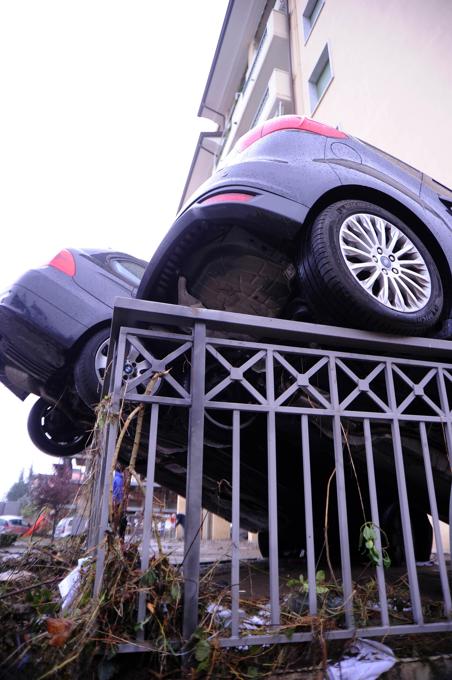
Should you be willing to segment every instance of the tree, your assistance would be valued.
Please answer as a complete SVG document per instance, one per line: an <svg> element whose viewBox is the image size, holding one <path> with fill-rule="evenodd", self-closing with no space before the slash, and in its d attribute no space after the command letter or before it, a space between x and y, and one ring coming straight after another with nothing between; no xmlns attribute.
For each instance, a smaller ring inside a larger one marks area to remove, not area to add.
<svg viewBox="0 0 452 680"><path fill-rule="evenodd" d="M27 495L28 489L28 483L24 481L24 470L22 470L20 474L18 482L14 483L7 493L7 501L16 501L21 499Z"/></svg>
<svg viewBox="0 0 452 680"><path fill-rule="evenodd" d="M54 475L39 475L34 478L30 491L30 496L36 506L42 509L45 505L53 510L53 516L52 539L54 539L55 529L63 507L71 503L74 497L75 491L74 485L71 480L72 474L72 468L69 460L62 464L54 464Z"/></svg>

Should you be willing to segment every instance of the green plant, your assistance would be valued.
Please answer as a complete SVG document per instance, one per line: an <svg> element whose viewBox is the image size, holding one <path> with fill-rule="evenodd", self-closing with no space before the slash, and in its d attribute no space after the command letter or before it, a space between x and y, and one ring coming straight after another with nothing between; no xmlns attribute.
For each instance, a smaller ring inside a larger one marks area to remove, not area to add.
<svg viewBox="0 0 452 680"><path fill-rule="evenodd" d="M360 527L359 549L363 554L367 554L369 560L374 566L378 566L382 564L387 569L392 563L385 547L382 544L381 551L377 549L377 543L378 531L380 534L380 541L383 534L385 541L385 545L387 545L387 538L385 533L381 530L372 522L366 522Z"/></svg>
<svg viewBox="0 0 452 680"><path fill-rule="evenodd" d="M309 582L304 577L301 573L297 579L289 579L287 582L287 586L294 589L300 593L309 593ZM325 573L322 569L316 572L316 592L319 596L327 593L329 589L328 585L325 582Z"/></svg>

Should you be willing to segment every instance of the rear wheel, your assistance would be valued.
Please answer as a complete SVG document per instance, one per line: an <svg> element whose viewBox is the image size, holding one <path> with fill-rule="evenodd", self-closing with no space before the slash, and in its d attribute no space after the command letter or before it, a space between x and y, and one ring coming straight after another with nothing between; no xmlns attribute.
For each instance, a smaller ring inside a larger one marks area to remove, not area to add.
<svg viewBox="0 0 452 680"><path fill-rule="evenodd" d="M110 335L110 329L104 328L95 333L85 344L81 350L74 369L74 379L76 391L80 397L90 408L94 408L100 399L103 383L107 369L107 365ZM125 382L142 374L150 368L149 361L133 346L129 351L123 369L123 376Z"/></svg>
<svg viewBox="0 0 452 680"><path fill-rule="evenodd" d="M36 447L45 453L54 456L63 457L76 455L85 449L90 433L80 429L60 410L54 405L41 398L35 402L30 411L27 424L29 436Z"/></svg>
<svg viewBox="0 0 452 680"><path fill-rule="evenodd" d="M317 318L339 324L348 323L354 327L416 335L423 334L439 320L443 304L443 291L438 269L428 248L410 228L393 214L373 204L361 201L346 200L336 203L326 208L314 221L300 265L300 276L309 305Z"/></svg>
<svg viewBox="0 0 452 680"><path fill-rule="evenodd" d="M74 369L74 377L76 390L81 398L88 406L92 407L99 402L103 381L107 367L107 361L110 332L109 328L103 328L90 337L81 350Z"/></svg>

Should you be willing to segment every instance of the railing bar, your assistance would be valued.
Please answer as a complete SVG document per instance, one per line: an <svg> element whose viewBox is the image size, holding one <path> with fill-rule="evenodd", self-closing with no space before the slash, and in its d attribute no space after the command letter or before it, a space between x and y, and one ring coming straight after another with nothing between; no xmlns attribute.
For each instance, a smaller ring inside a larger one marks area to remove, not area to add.
<svg viewBox="0 0 452 680"><path fill-rule="evenodd" d="M452 469L452 437L451 414L449 401L446 386L444 374L444 367L438 367L438 377L439 391L442 408L447 417L447 421L443 425L445 428L445 433L449 465ZM452 484L451 486L449 500L449 543L450 549L452 552Z"/></svg>
<svg viewBox="0 0 452 680"><path fill-rule="evenodd" d="M279 402L280 396L275 402L275 406L278 406L278 413L317 415L322 415L329 416L339 412L342 417L355 418L359 420L366 418L374 420L383 420L390 421L392 410L390 409L383 412L371 411L364 411L342 410L341 405L336 409L332 407L323 408L290 406L279 406ZM253 404L234 402L209 401L205 408L223 410L233 410L267 412L271 407L267 405ZM429 423L445 423L444 416L438 416L418 414L408 414L398 413L398 419L403 422L418 422L422 420ZM160 402L159 397L147 397L146 402ZM137 395L134 401L146 401ZM185 403L179 400L178 404Z"/></svg>
<svg viewBox="0 0 452 680"><path fill-rule="evenodd" d="M322 357L326 355L330 357L347 360L353 360L357 359L365 363L381 363L381 356L373 354L362 354L351 352L346 352L328 349L329 350L314 349L307 347L294 346L275 344L266 344L267 349L284 354L296 354L308 356L317 356ZM262 347L262 344L255 342L214 338L206 338L210 345L241 347L249 349L257 349ZM387 360L401 366L431 366L431 360L425 359L413 359L392 356L387 358ZM435 367L441 367L447 370L452 370L452 363L443 362L435 362ZM430 356L432 353L432 348L423 347L419 347L418 351L425 350ZM384 347L382 351L388 351ZM226 329L228 324L225 324Z"/></svg>
<svg viewBox="0 0 452 680"><path fill-rule="evenodd" d="M142 573L146 572L149 566L149 562L152 530L154 485L157 437L159 412L159 404L153 404L151 408L149 440L148 445L147 460L146 483L143 526L142 544L141 569ZM140 623L145 619L145 592L139 593L137 622ZM140 631L136 638L141 639L144 637L144 631Z"/></svg>
<svg viewBox="0 0 452 680"><path fill-rule="evenodd" d="M261 395L249 382L249 381L244 378L243 379L242 383L242 387L248 391L256 400L257 401L262 404L266 404L266 398Z"/></svg>
<svg viewBox="0 0 452 680"><path fill-rule="evenodd" d="M238 636L239 632L239 609L240 565L240 457L240 411L233 411L233 418L232 484L232 552L231 575L231 608L232 612L231 623L231 636Z"/></svg>
<svg viewBox="0 0 452 680"><path fill-rule="evenodd" d="M452 631L452 625L451 621L420 625L409 624L403 625L390 626L389 629L381 627L342 629L327 630L323 632L323 637L326 641L361 637L365 638L392 635L409 635L427 633L436 633ZM264 634L243 636L236 638L219 638L218 642L221 647L230 647L247 645L251 646L256 644L256 639L262 645L286 644L310 641L314 638L312 631L295 633L289 637L283 634Z"/></svg>
<svg viewBox="0 0 452 680"><path fill-rule="evenodd" d="M93 590L94 598L99 596L102 583L105 563L105 532L107 528L109 519L109 508L112 491L112 470L118 432L118 417L108 421L106 440L106 455L103 460L100 475L100 483L98 489L101 493L99 520L99 526L97 536L97 546L96 569ZM110 408L113 413L119 410L119 397L122 384L122 367L124 363L126 340L126 333L121 329L119 335L116 358L115 358L109 386L111 390L111 403Z"/></svg>
<svg viewBox="0 0 452 680"><path fill-rule="evenodd" d="M112 390L112 401L119 399L122 387L123 387L123 369L125 361L125 354L127 338L126 334L122 328L119 334L116 359L114 366Z"/></svg>
<svg viewBox="0 0 452 680"><path fill-rule="evenodd" d="M403 531L403 537L412 609L415 622L418 624L423 624L423 618L418 579L417 575L413 541L407 489L403 458L403 454L399 424L396 414L396 400L394 382L391 368L388 361L386 374L389 402L394 412L394 418L391 424L393 446L400 511Z"/></svg>
<svg viewBox="0 0 452 680"><path fill-rule="evenodd" d="M421 422L419 425L422 449L430 507L430 513L432 517L433 527L438 558L438 565L445 606L446 615L451 619L452 613L452 605L446 565L439 523L439 519L431 463L429 447L425 423Z"/></svg>
<svg viewBox="0 0 452 680"><path fill-rule="evenodd" d="M451 415L449 401L445 381L443 368L438 368L438 380L440 401L444 414L449 417L445 423L446 430L445 434L446 438L447 450L450 468L452 468L452 438Z"/></svg>
<svg viewBox="0 0 452 680"><path fill-rule="evenodd" d="M140 337L154 338L168 340L177 340L186 341L190 343L192 342L192 330L185 334L183 334L167 330L160 330L140 329L133 326L121 326L121 330L125 332L128 335L132 335Z"/></svg>
<svg viewBox="0 0 452 680"><path fill-rule="evenodd" d="M309 594L309 614L314 617L317 613L316 570L315 565L315 547L314 538L313 515L310 455L309 426L308 416L304 415L301 417L303 474L304 494L305 520L307 563Z"/></svg>
<svg viewBox="0 0 452 680"><path fill-rule="evenodd" d="M371 432L370 421L365 418L364 425L365 447L369 488L369 492L372 522L377 529L376 534L376 547L381 557L380 562L376 567L376 572L381 614L381 622L383 626L389 626L389 619L386 587L383 560L382 545L380 531L380 524L378 506L373 452Z"/></svg>
<svg viewBox="0 0 452 680"><path fill-rule="evenodd" d="M345 622L348 627L352 627L354 623L353 610L353 594L351 566L348 527L348 523L344 469L342 434L340 416L336 413L333 418L333 435L334 451L336 471L336 491L339 522L340 546L342 578L343 595L344 599ZM334 360L331 356L329 366L330 390L333 406L338 410L339 404L336 369Z"/></svg>
<svg viewBox="0 0 452 680"><path fill-rule="evenodd" d="M277 489L276 450L276 420L275 411L271 410L267 416L267 455L268 477L268 507L269 529L269 555L271 622L274 625L280 625L279 579L278 540L278 524L277 520L278 514ZM274 384L273 361L273 353L269 351L266 358L266 370L267 392L269 403L274 404Z"/></svg>
<svg viewBox="0 0 452 680"><path fill-rule="evenodd" d="M200 525L202 498L202 491L204 424L204 393L205 371L205 337L206 331L204 323L196 322L194 329L194 338L192 354L191 384L192 388L192 405L190 413L189 439L187 456L186 511L184 534L184 565L183 569L184 585L183 638L188 641L198 625L198 605L200 562Z"/></svg>
<svg viewBox="0 0 452 680"><path fill-rule="evenodd" d="M152 395L143 395L136 393L127 393L127 401L135 403L158 403L164 405L187 406L191 406L191 398L173 397L168 397L158 396L158 394Z"/></svg>
<svg viewBox="0 0 452 680"><path fill-rule="evenodd" d="M99 521L99 529L97 541L97 549L96 570L94 586L94 596L99 597L103 576L105 557L105 532L108 526L109 514L109 502L112 491L112 477L111 473L116 444L118 429L118 422L116 418L108 427L107 444L107 454L105 458L104 473L101 487L102 491L101 502L101 507Z"/></svg>

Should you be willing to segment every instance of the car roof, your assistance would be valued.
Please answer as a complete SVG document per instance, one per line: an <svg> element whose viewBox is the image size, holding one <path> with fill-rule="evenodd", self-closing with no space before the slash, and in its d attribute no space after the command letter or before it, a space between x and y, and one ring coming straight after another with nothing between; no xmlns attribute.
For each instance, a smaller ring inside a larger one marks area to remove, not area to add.
<svg viewBox="0 0 452 680"><path fill-rule="evenodd" d="M18 520L23 520L23 518L22 516L10 515L0 515L0 519L7 520L7 521L11 520L15 520L20 519Z"/></svg>

